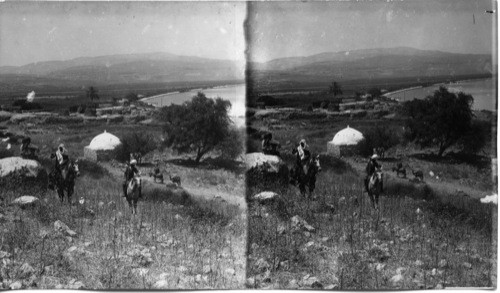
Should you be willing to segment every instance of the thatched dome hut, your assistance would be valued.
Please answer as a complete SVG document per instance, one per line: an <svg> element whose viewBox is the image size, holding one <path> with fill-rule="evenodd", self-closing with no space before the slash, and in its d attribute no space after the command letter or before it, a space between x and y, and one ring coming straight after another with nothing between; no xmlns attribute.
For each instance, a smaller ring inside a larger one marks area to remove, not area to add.
<svg viewBox="0 0 500 293"><path fill-rule="evenodd" d="M355 129L348 126L344 129L335 134L333 139L327 143L327 153L338 157L343 156L347 156L355 154L358 151L357 148L358 143L364 138L362 133Z"/></svg>
<svg viewBox="0 0 500 293"><path fill-rule="evenodd" d="M117 153L118 149L121 145L120 139L112 134L108 133L105 130L104 133L100 134L93 138L90 144L84 148L84 158L94 161L107 161L116 158Z"/></svg>

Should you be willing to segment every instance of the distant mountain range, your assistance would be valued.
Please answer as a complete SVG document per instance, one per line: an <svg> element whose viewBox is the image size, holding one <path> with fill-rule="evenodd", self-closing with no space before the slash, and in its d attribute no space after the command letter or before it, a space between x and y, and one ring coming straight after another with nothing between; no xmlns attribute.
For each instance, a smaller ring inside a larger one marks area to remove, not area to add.
<svg viewBox="0 0 500 293"><path fill-rule="evenodd" d="M445 52L421 50L405 47L369 49L325 53L302 57L281 58L262 63L252 62L247 63L247 83L251 89L325 88L333 79L347 85L349 80L365 85L377 80L389 81L404 78L414 81L423 80L433 80L433 77L452 78L459 76L478 76L491 74L495 66L491 55L449 53ZM0 95L34 90L44 92L76 91L90 85L106 87L135 89L139 85L162 88L161 84L176 83L186 87L198 85L220 85L245 79L245 63L227 60L221 60L187 56L180 56L167 53L146 53L144 54L113 55L94 57L83 57L65 61L51 61L39 62L17 67L13 66L0 67Z"/></svg>
<svg viewBox="0 0 500 293"><path fill-rule="evenodd" d="M41 78L47 80L61 80L102 84L143 83L182 82L227 80L244 80L244 62L238 62L227 60L221 60L187 56L180 56L167 53L147 53L145 54L113 55L94 57L83 57L65 61L51 61L39 62L17 67L11 66L0 67L0 75L9 75L12 80L12 75L34 78Z"/></svg>
<svg viewBox="0 0 500 293"><path fill-rule="evenodd" d="M339 52L328 52L305 57L293 57L276 59L262 63L250 63L249 68L256 87L261 82L267 84L277 83L310 82L330 81L334 79L341 81L404 78L412 77L425 78L436 76L453 76L492 74L494 66L491 55L473 54L461 54L436 51L421 50L405 47L397 47L395 48L365 49Z"/></svg>

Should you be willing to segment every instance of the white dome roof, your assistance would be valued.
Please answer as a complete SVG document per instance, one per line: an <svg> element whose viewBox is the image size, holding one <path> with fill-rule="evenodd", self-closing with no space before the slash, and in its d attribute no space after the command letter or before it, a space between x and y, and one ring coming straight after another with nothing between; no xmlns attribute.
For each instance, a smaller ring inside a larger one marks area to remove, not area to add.
<svg viewBox="0 0 500 293"><path fill-rule="evenodd" d="M88 147L88 148L96 150L110 150L115 149L119 144L120 146L121 142L119 138L111 134L104 131L104 133L100 134L93 138L91 142Z"/></svg>
<svg viewBox="0 0 500 293"><path fill-rule="evenodd" d="M355 145L357 144L364 138L361 132L347 126L348 127L338 132L334 137L330 143L337 145Z"/></svg>

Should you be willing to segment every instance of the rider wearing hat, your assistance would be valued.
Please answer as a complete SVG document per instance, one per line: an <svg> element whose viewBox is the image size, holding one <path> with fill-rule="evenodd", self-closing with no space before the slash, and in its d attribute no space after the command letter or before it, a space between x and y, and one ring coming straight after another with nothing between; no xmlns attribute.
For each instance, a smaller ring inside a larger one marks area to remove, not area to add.
<svg viewBox="0 0 500 293"><path fill-rule="evenodd" d="M367 192L368 190L368 184L371 177L372 177L376 170L380 170L382 166L378 163L377 158L378 160L378 156L377 154L373 154L370 159L366 167L366 171L367 175L365 179L365 187Z"/></svg>
<svg viewBox="0 0 500 293"><path fill-rule="evenodd" d="M310 158L310 153L309 148L305 140L306 139L301 139L298 146L292 153L296 153L297 155L296 165L294 170L293 175L290 181L294 185L297 179L298 181L299 175L303 170L304 166L306 165Z"/></svg>
<svg viewBox="0 0 500 293"><path fill-rule="evenodd" d="M61 172L62 168L61 167L65 165L69 160L68 152L67 151L63 144L61 143L58 147L56 152L50 155L51 158L55 158L55 165L54 169L49 176L50 182L48 187L52 189L54 188L54 184L57 180L57 178L61 176Z"/></svg>
<svg viewBox="0 0 500 293"><path fill-rule="evenodd" d="M137 175L138 177L140 174L140 172L137 167L137 161L134 159L132 159L126 169L124 174L125 176L125 181L123 184L124 197L126 197L127 191L127 186L132 179ZM142 196L142 194L139 195Z"/></svg>
<svg viewBox="0 0 500 293"><path fill-rule="evenodd" d="M262 152L266 155L271 154L272 150L271 139L272 141L272 135L271 133L267 133L263 135L262 146Z"/></svg>

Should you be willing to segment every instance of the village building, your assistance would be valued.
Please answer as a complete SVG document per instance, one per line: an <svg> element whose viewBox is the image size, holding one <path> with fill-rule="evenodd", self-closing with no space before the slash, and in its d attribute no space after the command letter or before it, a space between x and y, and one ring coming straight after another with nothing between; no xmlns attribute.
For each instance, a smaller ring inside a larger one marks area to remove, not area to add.
<svg viewBox="0 0 500 293"><path fill-rule="evenodd" d="M93 161L108 161L116 158L118 149L121 145L120 139L112 134L108 133L105 130L104 133L100 134L93 138L91 142L88 146L84 147L84 158Z"/></svg>
<svg viewBox="0 0 500 293"><path fill-rule="evenodd" d="M358 149L357 146L360 141L364 138L362 133L355 129L348 126L344 129L343 129L335 134L333 139L327 143L327 153L337 157L350 156L357 153Z"/></svg>

